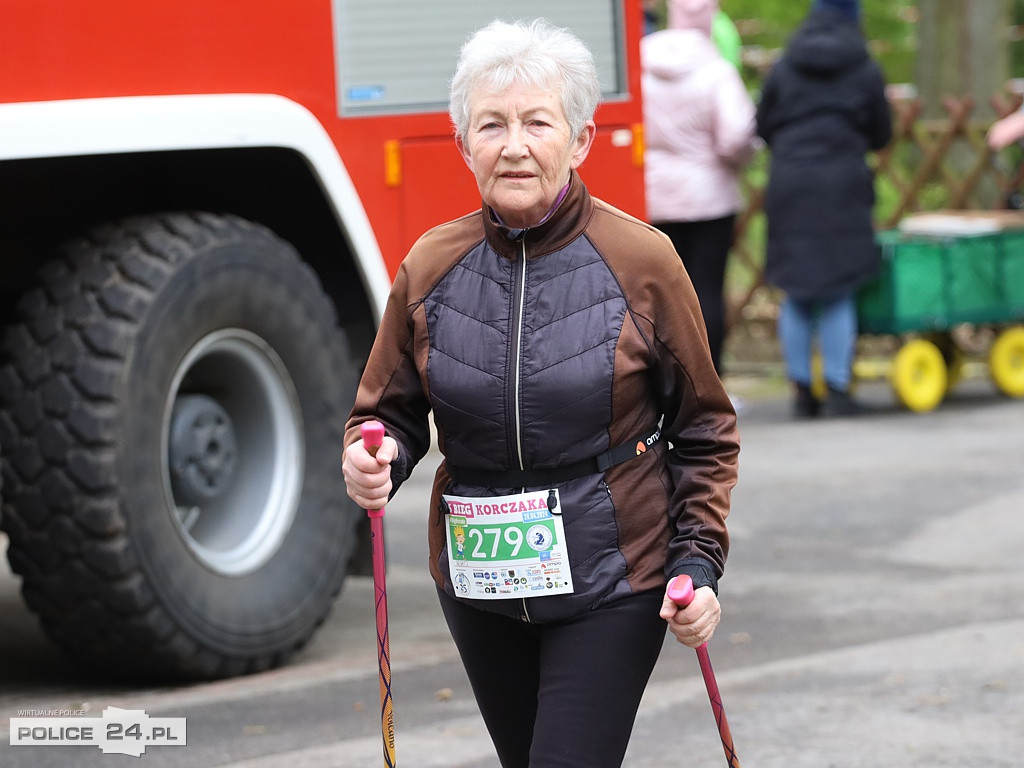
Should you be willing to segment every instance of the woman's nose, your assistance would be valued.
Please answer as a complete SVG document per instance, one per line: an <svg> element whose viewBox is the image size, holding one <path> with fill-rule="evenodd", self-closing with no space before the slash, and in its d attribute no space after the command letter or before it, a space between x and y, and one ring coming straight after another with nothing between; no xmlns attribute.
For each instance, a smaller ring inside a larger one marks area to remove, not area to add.
<svg viewBox="0 0 1024 768"><path fill-rule="evenodd" d="M528 157L529 153L529 146L524 132L521 127L512 124L507 131L505 144L503 150L503 156L515 159Z"/></svg>

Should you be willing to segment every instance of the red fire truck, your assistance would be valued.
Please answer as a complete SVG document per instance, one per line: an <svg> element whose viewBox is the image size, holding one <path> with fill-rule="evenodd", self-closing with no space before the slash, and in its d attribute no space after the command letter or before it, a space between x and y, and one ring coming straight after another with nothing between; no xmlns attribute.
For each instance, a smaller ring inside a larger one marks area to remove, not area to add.
<svg viewBox="0 0 1024 768"><path fill-rule="evenodd" d="M412 241L427 228L479 206L474 181L455 148L446 111L447 82L465 36L493 19L542 17L576 31L595 53L605 92L595 147L581 172L594 194L643 217L638 51L641 15L638 0L474 0L143 0L3 0L0 33L0 292L0 458L2 462L2 527L25 600L53 641L89 666L139 678L195 679L240 674L277 665L312 636L357 561L361 513L348 502L340 473L341 432L395 269Z"/></svg>

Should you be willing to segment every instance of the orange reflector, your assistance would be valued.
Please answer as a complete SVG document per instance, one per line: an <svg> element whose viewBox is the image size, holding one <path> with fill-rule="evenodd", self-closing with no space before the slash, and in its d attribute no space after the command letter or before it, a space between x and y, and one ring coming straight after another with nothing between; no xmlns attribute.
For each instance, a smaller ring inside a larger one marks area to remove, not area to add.
<svg viewBox="0 0 1024 768"><path fill-rule="evenodd" d="M633 164L637 167L643 167L644 163L644 132L642 123L635 123L632 127L633 134L632 151L632 156Z"/></svg>
<svg viewBox="0 0 1024 768"><path fill-rule="evenodd" d="M389 140L384 143L385 165L385 184L389 187L396 187L400 185L402 181L401 154L400 142L397 140Z"/></svg>

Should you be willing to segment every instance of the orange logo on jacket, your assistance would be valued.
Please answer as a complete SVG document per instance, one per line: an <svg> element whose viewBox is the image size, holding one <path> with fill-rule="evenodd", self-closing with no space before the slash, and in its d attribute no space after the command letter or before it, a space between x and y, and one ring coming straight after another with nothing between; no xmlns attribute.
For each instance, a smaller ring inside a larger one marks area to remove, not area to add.
<svg viewBox="0 0 1024 768"><path fill-rule="evenodd" d="M636 449L636 455L638 456L647 451L647 449L642 440L637 442Z"/></svg>

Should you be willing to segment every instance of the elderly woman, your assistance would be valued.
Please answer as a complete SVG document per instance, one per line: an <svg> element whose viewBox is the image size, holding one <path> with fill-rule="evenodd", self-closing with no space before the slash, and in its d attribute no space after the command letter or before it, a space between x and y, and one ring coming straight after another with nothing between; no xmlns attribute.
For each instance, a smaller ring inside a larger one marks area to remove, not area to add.
<svg viewBox="0 0 1024 768"><path fill-rule="evenodd" d="M663 644L666 624L681 642L694 647L710 638L721 616L716 593L729 545L725 522L737 470L738 438L733 410L712 365L697 299L678 256L663 233L590 196L578 173L596 134L593 116L601 92L591 54L572 33L537 20L531 24L494 22L465 43L451 87L450 109L458 146L477 181L483 204L479 211L429 231L416 243L399 269L347 428L343 468L350 496L365 508L381 508L429 448L428 412L433 411L442 456L429 506L429 565L447 621L503 767L620 766L641 696ZM697 596L684 611L665 597L667 579L681 573L692 577ZM382 421L389 435L373 457L359 443L359 424L370 419Z"/></svg>

